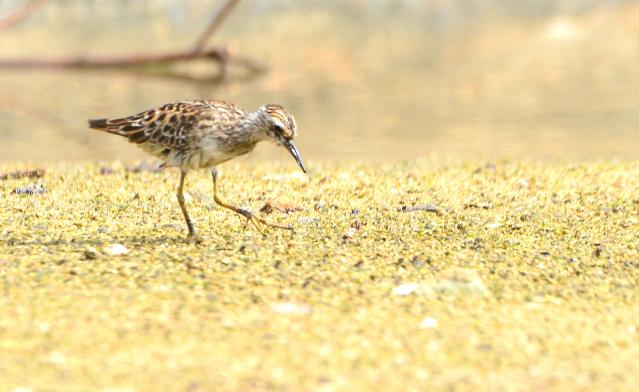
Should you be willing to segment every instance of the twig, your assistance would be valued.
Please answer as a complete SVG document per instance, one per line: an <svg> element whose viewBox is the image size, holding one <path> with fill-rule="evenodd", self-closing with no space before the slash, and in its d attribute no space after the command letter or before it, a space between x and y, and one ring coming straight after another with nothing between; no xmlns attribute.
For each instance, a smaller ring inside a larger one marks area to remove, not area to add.
<svg viewBox="0 0 639 392"><path fill-rule="evenodd" d="M250 59L237 56L231 56L227 50L217 48L201 52L185 51L181 51L157 54L145 54L125 56L81 57L50 59L34 58L12 59L0 59L0 68L111 68L166 64L182 61L189 61L201 59L205 59L215 61L219 63L235 63L243 66L252 71L257 72L265 69L262 65Z"/></svg>
<svg viewBox="0 0 639 392"><path fill-rule="evenodd" d="M17 9L13 12L0 21L0 30L8 29L23 20L39 8L43 6L48 0L31 0Z"/></svg>
<svg viewBox="0 0 639 392"><path fill-rule="evenodd" d="M0 60L0 68L81 68L120 67L150 65L158 63L170 63L180 61L199 59L211 59L220 62L224 62L228 60L226 50L220 49L211 49L205 52L195 53L191 51L183 51L159 54L144 54L125 56L82 57L77 57L53 59L35 58L11 59L4 59Z"/></svg>
<svg viewBox="0 0 639 392"><path fill-rule="evenodd" d="M0 68L18 68L22 69L37 68L72 68L77 69L92 68L96 69L137 67L196 60L208 60L216 62L223 66L221 72L223 76L226 70L224 66L231 63L242 66L251 72L258 73L265 70L265 66L255 60L233 54L227 48L217 48L203 49L207 41L218 28L239 0L227 0L213 16L205 32L199 37L195 49L163 53L152 53L116 56L80 57L46 58L28 58L0 59ZM0 22L0 26L14 23L21 18L25 17L31 12L44 4L48 0L33 0L9 17Z"/></svg>
<svg viewBox="0 0 639 392"><path fill-rule="evenodd" d="M227 0L213 16L206 29L196 42L194 49L195 52L199 52L203 50L207 42L212 35L219 27L225 19L230 12L239 1L240 0Z"/></svg>

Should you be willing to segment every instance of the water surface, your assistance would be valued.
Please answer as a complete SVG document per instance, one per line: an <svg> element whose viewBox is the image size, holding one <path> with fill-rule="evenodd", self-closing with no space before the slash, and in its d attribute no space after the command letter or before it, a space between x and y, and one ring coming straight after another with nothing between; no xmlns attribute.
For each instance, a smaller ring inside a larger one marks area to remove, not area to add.
<svg viewBox="0 0 639 392"><path fill-rule="evenodd" d="M269 65L269 72L249 79L237 68L221 83L160 77L138 72L116 71L0 71L0 152L3 161L38 161L116 159L131 161L145 155L120 138L86 129L86 118L122 116L179 99L224 98L251 110L269 101L286 105L295 114L300 130L299 147L307 160L401 160L433 155L472 158L588 159L635 158L639 155L639 55L639 4L635 2L585 2L579 7L562 6L563 2L554 7L523 6L517 9L493 1L481 6L455 1L426 5L411 1L281 2L245 1L237 8L212 43L228 45ZM97 55L167 51L191 46L212 12L207 2L166 1L138 2L82 1L63 5L52 2L21 25L0 34L1 56L34 56ZM199 77L216 74L217 67L202 63L181 66L175 71ZM249 160L288 159L285 151L262 145Z"/></svg>

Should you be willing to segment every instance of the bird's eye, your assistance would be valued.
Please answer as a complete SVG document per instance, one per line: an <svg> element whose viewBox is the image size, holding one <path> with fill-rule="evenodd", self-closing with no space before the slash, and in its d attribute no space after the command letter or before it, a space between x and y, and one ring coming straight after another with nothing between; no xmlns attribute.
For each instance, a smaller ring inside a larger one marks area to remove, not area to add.
<svg viewBox="0 0 639 392"><path fill-rule="evenodd" d="M284 131L284 130L281 126L276 124L276 125L273 126L273 130L278 134L282 134Z"/></svg>

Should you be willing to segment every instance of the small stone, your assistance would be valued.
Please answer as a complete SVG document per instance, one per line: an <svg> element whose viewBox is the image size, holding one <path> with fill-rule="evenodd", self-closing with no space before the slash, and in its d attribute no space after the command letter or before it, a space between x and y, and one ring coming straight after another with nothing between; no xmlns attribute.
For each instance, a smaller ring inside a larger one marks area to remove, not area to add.
<svg viewBox="0 0 639 392"><path fill-rule="evenodd" d="M98 256L99 253L98 252L96 249L91 247L84 250L83 254L83 258L86 260L95 260Z"/></svg>
<svg viewBox="0 0 639 392"><path fill-rule="evenodd" d="M311 217L301 217L296 221L301 224L306 224L319 223L320 221L320 219L319 218Z"/></svg>
<svg viewBox="0 0 639 392"><path fill-rule="evenodd" d="M39 178L44 176L45 171L42 169L32 169L28 170L22 170L16 171L9 173L0 173L0 180L16 179L25 178Z"/></svg>
<svg viewBox="0 0 639 392"><path fill-rule="evenodd" d="M436 328L438 325L438 321L432 317L428 316L423 319L420 324L420 328L427 329Z"/></svg>
<svg viewBox="0 0 639 392"><path fill-rule="evenodd" d="M124 245L120 244L113 244L108 247L105 250L108 254L114 256L121 255L125 255L129 253L129 250Z"/></svg>
<svg viewBox="0 0 639 392"><path fill-rule="evenodd" d="M496 170L496 164L492 162L487 162L484 167L484 169L488 171L493 172Z"/></svg>
<svg viewBox="0 0 639 392"><path fill-rule="evenodd" d="M436 206L433 204L420 204L422 205L406 206L402 206L398 208L399 211L406 212L423 211L433 213L437 215L441 214L440 213L440 209Z"/></svg>
<svg viewBox="0 0 639 392"><path fill-rule="evenodd" d="M391 290L393 295L402 296L417 294L426 297L448 296L457 297L462 297L466 296L473 297L483 297L487 296L491 293L484 285L476 271L468 269L458 268L452 268L441 273L436 279L426 281L422 283L413 282L400 285Z"/></svg>
<svg viewBox="0 0 639 392"><path fill-rule="evenodd" d="M135 166L130 166L126 168L126 171L130 173L135 173L146 172L157 173L162 171L162 167L161 169L160 166L156 164L157 165L150 164L146 162L141 162L141 163Z"/></svg>
<svg viewBox="0 0 639 392"><path fill-rule="evenodd" d="M496 222L492 222L494 223L489 223L485 225L485 228L488 229L496 229L503 226L503 224Z"/></svg>
<svg viewBox="0 0 639 392"><path fill-rule="evenodd" d="M345 240L350 240L354 238L357 231L357 229L353 227L351 227L342 235L342 239Z"/></svg>
<svg viewBox="0 0 639 392"><path fill-rule="evenodd" d="M414 267L418 269L424 266L426 262L418 257L419 256L415 256L411 259L411 263Z"/></svg>
<svg viewBox="0 0 639 392"><path fill-rule="evenodd" d="M114 170L112 168L106 167L100 167L99 172L99 174L104 176L113 174Z"/></svg>
<svg viewBox="0 0 639 392"><path fill-rule="evenodd" d="M487 202L480 202L478 203L473 202L469 203L464 204L464 208L468 209L469 208L488 209L494 208L493 207L493 205L491 203Z"/></svg>
<svg viewBox="0 0 639 392"><path fill-rule="evenodd" d="M303 210L301 208L287 203L282 203L274 201L267 201L264 205L259 211L264 213L269 214L275 211L286 213L294 212Z"/></svg>
<svg viewBox="0 0 639 392"><path fill-rule="evenodd" d="M406 296L411 294L418 290L420 286L420 284L412 282L410 283L405 283L395 287L392 291L392 294L398 296Z"/></svg>
<svg viewBox="0 0 639 392"><path fill-rule="evenodd" d="M15 188L12 192L12 194L21 195L31 195L42 194L46 192L46 190L44 186L40 184L32 184L26 186Z"/></svg>
<svg viewBox="0 0 639 392"><path fill-rule="evenodd" d="M284 303L277 303L271 304L271 309L276 313L280 314L299 315L306 315L310 313L312 309L309 305L301 303L296 303L286 302Z"/></svg>
<svg viewBox="0 0 639 392"><path fill-rule="evenodd" d="M434 288L437 293L442 294L449 294L481 297L489 295L489 290L486 288L478 274L475 270L462 268L452 268L445 271L440 274L440 278Z"/></svg>

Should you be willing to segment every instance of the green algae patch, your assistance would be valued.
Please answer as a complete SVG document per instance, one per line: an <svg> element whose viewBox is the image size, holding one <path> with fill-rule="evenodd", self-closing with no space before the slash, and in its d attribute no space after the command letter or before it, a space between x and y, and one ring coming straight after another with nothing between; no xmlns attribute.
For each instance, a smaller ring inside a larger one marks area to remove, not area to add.
<svg viewBox="0 0 639 392"><path fill-rule="evenodd" d="M311 164L309 177L286 165L226 165L220 181L221 195L228 201L251 210L273 223L294 225L294 232L267 228L262 235L236 214L214 206L210 176L203 171L187 177L187 206L203 242L198 246L185 241L186 229L175 195L178 175L175 171L131 170L118 163L103 165L51 166L40 172L28 165L0 166L0 250L0 384L4 391L27 387L34 391L295 390L636 390L639 386L639 162L564 164L423 161L385 166Z"/></svg>

